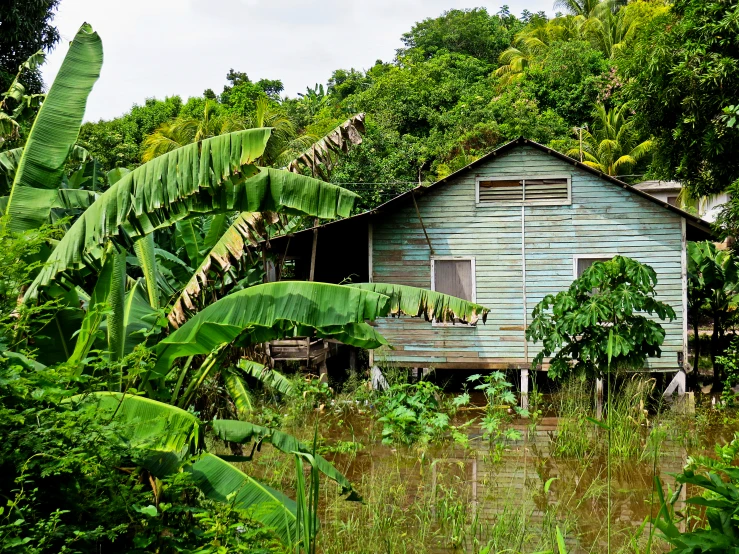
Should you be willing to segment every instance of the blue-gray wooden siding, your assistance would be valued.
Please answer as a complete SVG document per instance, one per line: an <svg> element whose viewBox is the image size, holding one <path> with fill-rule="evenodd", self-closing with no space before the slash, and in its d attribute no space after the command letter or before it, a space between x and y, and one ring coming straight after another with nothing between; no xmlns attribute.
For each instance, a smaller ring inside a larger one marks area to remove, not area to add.
<svg viewBox="0 0 739 554"><path fill-rule="evenodd" d="M626 255L652 266L658 275L658 298L672 306L678 319L664 325L666 333L662 357L648 360L650 370L677 370L679 352L683 352L683 298L681 265L682 217L646 199L531 147L522 146L472 169L418 199L418 206L436 256L473 256L476 261L477 302L491 309L486 325L440 327L416 318L387 319L378 322L378 328L395 348L375 351L375 362L421 367L471 363L507 364L511 367L525 367L528 363L524 353L521 218L521 206L475 206L476 177L571 175L571 206L525 206L526 303L529 314L544 295L566 289L573 279L573 257ZM413 205L374 220L372 235L372 279L376 282L396 283L430 288L430 253ZM536 354L536 346L529 344L528 361Z"/></svg>

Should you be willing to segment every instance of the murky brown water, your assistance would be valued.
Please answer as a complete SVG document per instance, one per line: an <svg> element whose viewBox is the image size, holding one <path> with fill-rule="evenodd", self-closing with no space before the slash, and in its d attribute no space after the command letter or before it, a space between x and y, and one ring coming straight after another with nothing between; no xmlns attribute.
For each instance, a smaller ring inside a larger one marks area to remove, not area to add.
<svg viewBox="0 0 739 554"><path fill-rule="evenodd" d="M586 453L578 459L551 456L550 450L558 431L558 419L546 416L532 429L528 420L519 419L511 425L523 434L522 440L507 443L500 456L480 438L481 430L474 424L467 429L468 437L474 437L467 448L451 444L420 449L392 448L381 443L378 428L370 412L347 411L339 415L321 415L321 428L327 444L343 441L361 442L365 447L354 454L326 454L368 497L361 487L393 482L401 492L393 497L394 508L410 512L422 503L431 510L438 530L434 552L476 552L505 519L511 533L521 537L519 547L500 552L534 552L526 547L535 544L542 533L552 533L557 525L566 533L569 552L606 552L609 494L607 484L607 463L604 456ZM657 498L654 492L654 475L672 486L675 480L669 474L680 472L688 455L706 451L685 435L695 430L680 430L673 424L665 427L665 437L651 450L647 448L641 459L633 459L612 465L610 495L612 552L631 552L628 543L645 520L657 513ZM730 438L733 430L721 427L714 430L715 436L706 436L705 444ZM587 423L580 432L594 434L597 440L605 440L602 431ZM472 409L460 414L456 423L480 415ZM646 540L650 528L646 526L637 542ZM326 525L323 532L331 532L331 525ZM643 444L647 440L645 426Z"/></svg>

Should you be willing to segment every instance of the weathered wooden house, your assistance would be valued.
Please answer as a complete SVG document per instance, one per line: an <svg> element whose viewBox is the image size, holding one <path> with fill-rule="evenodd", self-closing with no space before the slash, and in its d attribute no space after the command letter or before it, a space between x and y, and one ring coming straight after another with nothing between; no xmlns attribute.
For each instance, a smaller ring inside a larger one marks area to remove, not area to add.
<svg viewBox="0 0 739 554"><path fill-rule="evenodd" d="M532 309L545 295L565 289L589 264L621 254L651 265L657 273L659 299L672 305L678 317L665 325L666 335L661 358L649 359L647 372L677 372L670 388L684 391L684 365L687 361L687 311L686 240L701 240L710 237L709 223L537 143L522 138L505 145L433 185L409 191L371 211L274 241L271 247L293 265L296 279L309 279L312 266L313 280L338 283L344 280L384 282L425 287L475 301L491 309L485 325L441 325L413 318L379 320L378 328L395 348L374 351L374 364L391 363L409 367L454 370L520 369L523 391L527 390L527 375L536 347L526 342L524 334Z"/></svg>

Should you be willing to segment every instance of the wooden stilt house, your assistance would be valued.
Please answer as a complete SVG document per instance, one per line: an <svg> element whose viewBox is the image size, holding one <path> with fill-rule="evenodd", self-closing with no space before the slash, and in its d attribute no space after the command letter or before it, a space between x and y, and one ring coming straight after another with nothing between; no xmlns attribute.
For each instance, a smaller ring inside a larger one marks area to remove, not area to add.
<svg viewBox="0 0 739 554"><path fill-rule="evenodd" d="M454 370L521 369L523 391L527 390L528 369L537 350L523 336L533 307L545 296L565 289L589 264L621 254L653 266L658 276L658 298L672 306L678 317L665 325L666 335L661 358L649 359L645 371L675 373L671 388L684 392L688 345L686 255L686 241L710 238L709 223L537 143L522 138L505 145L431 186L415 188L368 212L273 241L272 248L291 265L296 279L307 279L313 262L314 280L338 283L346 279L411 285L441 291L477 302L491 309L485 325L440 325L413 318L379 320L377 327L395 348L374 351L373 364L391 363L409 367Z"/></svg>

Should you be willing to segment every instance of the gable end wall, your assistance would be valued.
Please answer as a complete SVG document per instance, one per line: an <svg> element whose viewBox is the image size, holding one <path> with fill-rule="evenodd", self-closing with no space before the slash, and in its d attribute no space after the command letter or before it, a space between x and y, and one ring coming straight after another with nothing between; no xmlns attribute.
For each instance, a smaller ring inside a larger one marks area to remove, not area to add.
<svg viewBox="0 0 739 554"><path fill-rule="evenodd" d="M658 275L658 298L674 307L678 319L664 325L667 333L661 358L647 361L650 371L673 371L678 369L678 353L684 349L682 264L682 218L650 201L526 145L503 154L418 198L418 206L436 256L475 256L477 302L491 309L487 323L474 326L436 326L419 319L390 319L378 321L378 328L395 348L376 351L375 362L417 367L485 369L527 367L537 350L535 345L524 343L524 306L528 323L531 310L547 294L556 293L568 287L573 278L573 257L582 256L608 257L620 254L651 265ZM429 251L420 223L412 205L374 220L372 235L372 281L402 284L431 288ZM571 174L572 186L572 205L524 207L525 246L522 250L522 208L518 206L475 206L475 181L476 177L536 176ZM524 305L523 252L525 250L526 292Z"/></svg>

